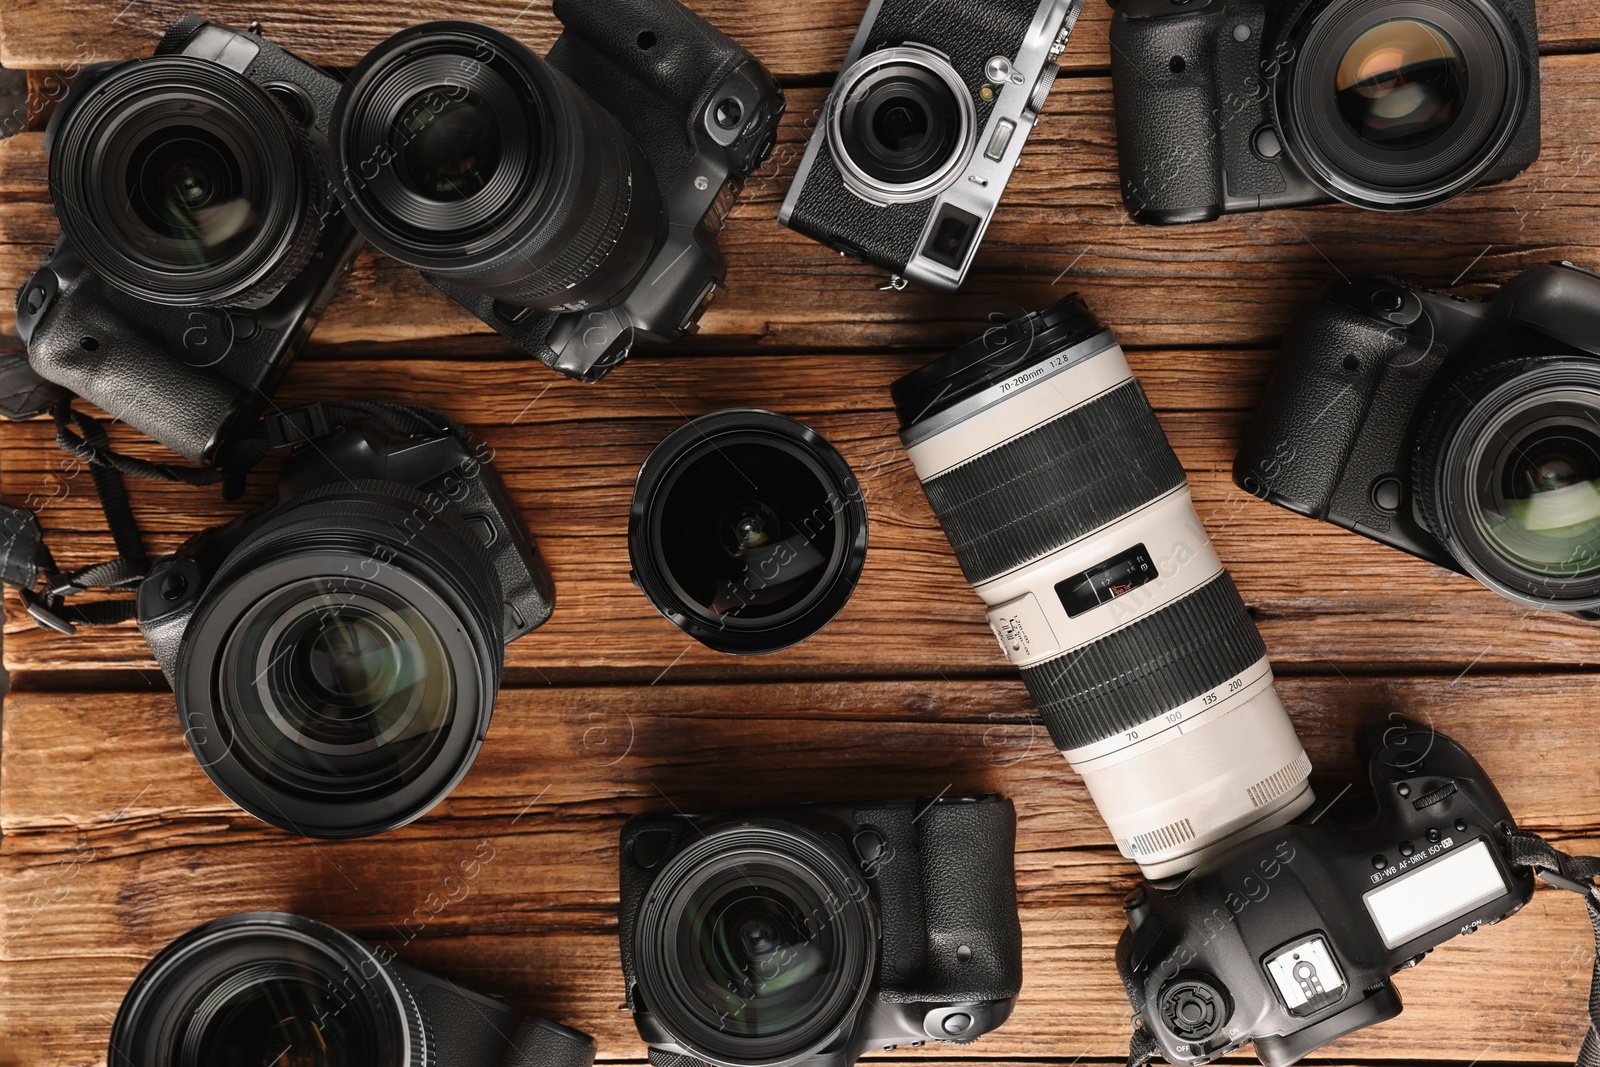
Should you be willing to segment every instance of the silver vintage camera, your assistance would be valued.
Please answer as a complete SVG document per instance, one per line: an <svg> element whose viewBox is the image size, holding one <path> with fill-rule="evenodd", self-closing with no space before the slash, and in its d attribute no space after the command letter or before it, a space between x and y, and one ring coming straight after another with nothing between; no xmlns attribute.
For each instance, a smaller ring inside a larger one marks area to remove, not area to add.
<svg viewBox="0 0 1600 1067"><path fill-rule="evenodd" d="M1057 65L1084 0L872 0L780 211L779 222L845 253L932 288L952 292L960 286L1059 69Z"/></svg>

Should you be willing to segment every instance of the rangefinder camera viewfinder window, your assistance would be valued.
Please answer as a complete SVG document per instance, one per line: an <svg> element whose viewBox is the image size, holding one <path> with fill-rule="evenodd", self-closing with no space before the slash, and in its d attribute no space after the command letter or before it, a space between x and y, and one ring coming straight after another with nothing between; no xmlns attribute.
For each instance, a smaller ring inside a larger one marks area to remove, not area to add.
<svg viewBox="0 0 1600 1067"><path fill-rule="evenodd" d="M1183 471L1114 338L1074 295L1041 313L1021 317L898 381L893 388L905 446L965 574L989 608L989 623L1008 658L1017 666L1055 741L1086 783L1121 852L1155 879L1185 872L1233 836L1287 822L1310 806L1309 762L1277 697L1263 644L1193 508Z"/></svg>

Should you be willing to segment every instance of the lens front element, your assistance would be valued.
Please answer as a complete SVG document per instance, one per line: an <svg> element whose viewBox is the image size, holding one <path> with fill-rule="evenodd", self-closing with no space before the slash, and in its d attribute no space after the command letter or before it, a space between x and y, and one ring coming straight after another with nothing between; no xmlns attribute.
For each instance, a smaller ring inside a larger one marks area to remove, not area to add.
<svg viewBox="0 0 1600 1067"><path fill-rule="evenodd" d="M1465 103L1467 75L1464 58L1456 44L1442 29L1417 19L1390 19L1362 33L1350 47L1338 67L1336 78L1339 111L1355 134L1370 145L1394 149L1416 148L1431 142L1452 125Z"/></svg>
<svg viewBox="0 0 1600 1067"><path fill-rule="evenodd" d="M488 102L477 94L466 89L451 97L435 91L420 93L401 109L395 140L401 146L402 175L408 187L418 195L433 201L464 200L482 191L491 181L501 158L503 133L498 116Z"/></svg>
<svg viewBox="0 0 1600 1067"><path fill-rule="evenodd" d="M322 977L308 971L264 967L229 976L192 1006L180 1067L260 1067L265 1063L290 1067L381 1067L372 1056L367 1021L356 1011L345 1011Z"/></svg>
<svg viewBox="0 0 1600 1067"><path fill-rule="evenodd" d="M877 932L865 885L846 862L816 835L788 823L742 823L703 834L663 866L640 911L634 936L640 994L676 1041L714 1062L759 1064L792 1060L812 1051L857 1011L869 988L877 949Z"/></svg>

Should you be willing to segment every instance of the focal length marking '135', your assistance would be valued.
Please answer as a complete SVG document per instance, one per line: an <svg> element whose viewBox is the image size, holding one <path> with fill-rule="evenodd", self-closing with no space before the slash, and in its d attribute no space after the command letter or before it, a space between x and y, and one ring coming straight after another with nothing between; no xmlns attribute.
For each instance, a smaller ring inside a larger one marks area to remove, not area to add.
<svg viewBox="0 0 1600 1067"><path fill-rule="evenodd" d="M1017 665L1056 742L1087 784L1121 851L1155 877L1180 873L1233 835L1284 823L1310 806L1309 762L1274 692L1264 646L1195 513L1180 465L1113 337L1074 296L1037 315L1022 317L897 382L894 391L908 453L967 577L990 608L989 621L1006 655Z"/></svg>

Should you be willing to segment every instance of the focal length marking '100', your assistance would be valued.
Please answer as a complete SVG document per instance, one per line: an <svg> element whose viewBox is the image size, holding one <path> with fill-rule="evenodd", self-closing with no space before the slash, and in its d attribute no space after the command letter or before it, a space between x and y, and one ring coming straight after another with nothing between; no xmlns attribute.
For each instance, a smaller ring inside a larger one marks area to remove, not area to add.
<svg viewBox="0 0 1600 1067"><path fill-rule="evenodd" d="M1277 697L1263 644L1193 508L1183 471L1115 340L1074 296L1039 314L1020 318L895 383L904 444L967 577L989 607L989 622L1006 655L1017 665L1057 744L1085 780L1121 851L1155 879L1180 874L1235 835L1284 823L1310 807L1309 761Z"/></svg>

